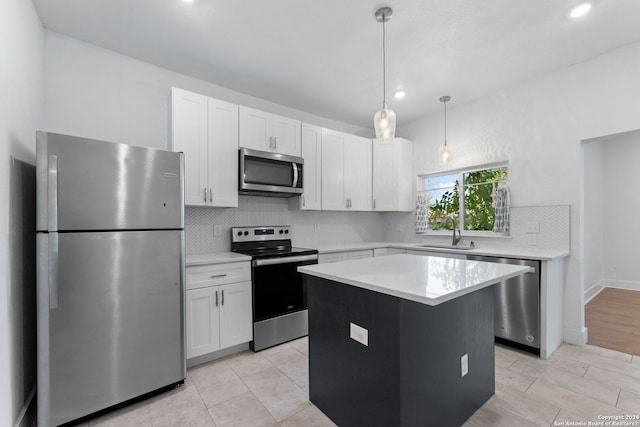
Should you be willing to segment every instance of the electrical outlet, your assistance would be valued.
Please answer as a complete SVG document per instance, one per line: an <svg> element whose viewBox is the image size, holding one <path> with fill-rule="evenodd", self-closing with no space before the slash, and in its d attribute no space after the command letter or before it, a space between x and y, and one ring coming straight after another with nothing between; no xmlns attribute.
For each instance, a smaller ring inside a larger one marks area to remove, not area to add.
<svg viewBox="0 0 640 427"><path fill-rule="evenodd" d="M220 225L214 225L213 229L214 231L214 235L215 237L219 237L221 236L222 228Z"/></svg>
<svg viewBox="0 0 640 427"><path fill-rule="evenodd" d="M368 330L360 326L350 322L350 338L368 347Z"/></svg>
<svg viewBox="0 0 640 427"><path fill-rule="evenodd" d="M468 372L468 354L464 354L461 358L461 377L464 377Z"/></svg>
<svg viewBox="0 0 640 427"><path fill-rule="evenodd" d="M314 231L315 233L319 233L320 232L320 228L319 224L314 224Z"/></svg>
<svg viewBox="0 0 640 427"><path fill-rule="evenodd" d="M527 244L531 246L533 246L537 245L537 234L527 234Z"/></svg>
<svg viewBox="0 0 640 427"><path fill-rule="evenodd" d="M540 226L539 222L527 222L526 225L526 233L533 233L537 234L540 233Z"/></svg>

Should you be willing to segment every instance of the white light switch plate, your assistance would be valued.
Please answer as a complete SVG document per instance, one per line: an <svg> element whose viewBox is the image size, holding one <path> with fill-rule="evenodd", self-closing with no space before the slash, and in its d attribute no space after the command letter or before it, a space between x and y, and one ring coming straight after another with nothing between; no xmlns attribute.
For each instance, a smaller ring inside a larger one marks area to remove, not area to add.
<svg viewBox="0 0 640 427"><path fill-rule="evenodd" d="M350 338L368 347L368 330L360 326L350 322Z"/></svg>
<svg viewBox="0 0 640 427"><path fill-rule="evenodd" d="M527 244L533 246L537 245L537 234L527 234Z"/></svg>
<svg viewBox="0 0 640 427"><path fill-rule="evenodd" d="M217 237L221 236L221 226L219 225L214 225L214 236Z"/></svg>

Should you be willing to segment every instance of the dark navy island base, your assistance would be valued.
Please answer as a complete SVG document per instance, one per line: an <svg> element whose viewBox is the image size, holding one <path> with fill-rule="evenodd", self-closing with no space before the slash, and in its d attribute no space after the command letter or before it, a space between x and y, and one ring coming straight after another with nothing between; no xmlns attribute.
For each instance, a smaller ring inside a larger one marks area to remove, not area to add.
<svg viewBox="0 0 640 427"><path fill-rule="evenodd" d="M305 274L309 311L309 356L310 400L340 427L359 427L460 426L495 393L493 288L489 286L435 306L431 306ZM368 347L349 337L351 322L368 330ZM468 374L461 378L461 356L468 354Z"/></svg>

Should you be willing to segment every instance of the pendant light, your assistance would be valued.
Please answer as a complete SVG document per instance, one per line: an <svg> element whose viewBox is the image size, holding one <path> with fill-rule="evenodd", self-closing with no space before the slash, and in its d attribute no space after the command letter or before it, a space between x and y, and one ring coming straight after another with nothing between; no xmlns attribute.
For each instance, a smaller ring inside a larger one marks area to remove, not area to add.
<svg viewBox="0 0 640 427"><path fill-rule="evenodd" d="M443 103L444 107L444 144L439 150L439 156L441 164L447 164L451 157L451 153L447 146L447 134L446 107L446 103L452 98L449 96L443 96L439 98L439 101Z"/></svg>
<svg viewBox="0 0 640 427"><path fill-rule="evenodd" d="M393 139L395 135L396 119L396 115L394 111L388 108L386 104L386 57L385 40L386 36L385 29L385 23L391 19L393 11L390 7L385 7L378 9L375 13L375 17L377 21L382 23L383 31L383 42L382 46L383 58L383 96L382 109L375 114L374 119L374 126L376 137L377 138L386 140Z"/></svg>

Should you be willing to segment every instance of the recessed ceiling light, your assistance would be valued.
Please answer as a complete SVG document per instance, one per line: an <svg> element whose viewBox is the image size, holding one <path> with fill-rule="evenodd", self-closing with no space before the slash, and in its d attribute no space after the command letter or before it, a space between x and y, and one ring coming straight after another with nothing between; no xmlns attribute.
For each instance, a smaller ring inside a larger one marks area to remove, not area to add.
<svg viewBox="0 0 640 427"><path fill-rule="evenodd" d="M195 2L195 0L181 0L185 3L189 3L190 4Z"/></svg>
<svg viewBox="0 0 640 427"><path fill-rule="evenodd" d="M406 96L406 92L402 90L399 90L394 93L394 97L397 99L402 99Z"/></svg>
<svg viewBox="0 0 640 427"><path fill-rule="evenodd" d="M581 17L585 15L591 10L592 6L593 5L589 2L585 2L579 4L572 9L571 10L569 14L570 18L576 19Z"/></svg>

